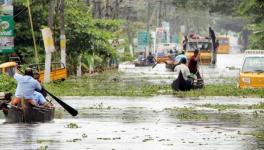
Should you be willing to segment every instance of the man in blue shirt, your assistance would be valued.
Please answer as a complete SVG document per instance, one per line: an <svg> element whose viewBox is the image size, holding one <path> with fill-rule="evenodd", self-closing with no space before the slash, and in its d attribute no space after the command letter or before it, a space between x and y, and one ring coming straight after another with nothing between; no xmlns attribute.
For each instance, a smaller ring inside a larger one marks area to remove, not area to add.
<svg viewBox="0 0 264 150"><path fill-rule="evenodd" d="M27 102L31 103L33 105L37 105L36 102L33 101L34 97L33 95L35 90L41 90L41 86L39 82L33 78L33 72L31 68L27 68L25 71L25 75L24 76L17 73L15 73L14 77L17 82L17 86L15 94L15 98L12 100L11 104L13 105L17 105L21 100L23 98L27 100Z"/></svg>

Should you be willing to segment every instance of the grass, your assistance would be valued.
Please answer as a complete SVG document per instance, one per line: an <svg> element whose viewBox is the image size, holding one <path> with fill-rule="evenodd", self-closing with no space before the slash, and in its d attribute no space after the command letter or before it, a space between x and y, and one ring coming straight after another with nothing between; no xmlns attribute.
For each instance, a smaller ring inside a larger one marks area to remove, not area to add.
<svg viewBox="0 0 264 150"><path fill-rule="evenodd" d="M177 118L184 121L194 120L198 121L199 120L208 120L208 116L207 115L202 113L198 111L193 109L194 108L190 108L184 107L186 108L170 108L164 109L172 114L171 115L171 116L175 116L175 114Z"/></svg>
<svg viewBox="0 0 264 150"><path fill-rule="evenodd" d="M229 109L252 109L250 110L255 109L264 109L264 103L258 103L260 104L249 105L245 105L231 104L225 105L217 104L213 104L197 105L200 107L204 107L216 109L220 111L226 110Z"/></svg>
<svg viewBox="0 0 264 150"><path fill-rule="evenodd" d="M77 79L71 78L63 82L58 82L46 84L45 87L54 94L58 96L144 96L167 95L173 95L179 97L188 97L211 96L230 96L253 97L264 97L264 89L241 89L237 88L235 84L230 83L222 84L216 84L206 85L204 89L187 91L188 92L176 92L171 90L171 85L166 83L160 84L156 84L149 82L142 78L133 78L129 80L122 78L122 74L118 73L115 71L111 71L97 75L80 78Z"/></svg>

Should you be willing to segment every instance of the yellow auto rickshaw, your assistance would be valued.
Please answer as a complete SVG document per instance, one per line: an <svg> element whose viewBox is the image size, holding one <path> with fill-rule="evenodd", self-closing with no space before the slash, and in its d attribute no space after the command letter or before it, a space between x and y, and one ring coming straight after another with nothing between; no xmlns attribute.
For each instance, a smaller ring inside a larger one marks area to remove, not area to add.
<svg viewBox="0 0 264 150"><path fill-rule="evenodd" d="M242 67L239 74L239 82L238 84L239 88L264 88L264 50L247 50L246 49Z"/></svg>
<svg viewBox="0 0 264 150"><path fill-rule="evenodd" d="M65 80L67 77L67 70L64 64L62 63L51 63L51 64L50 81L63 80ZM44 81L44 76L45 64L43 63L39 63L41 64L33 64L29 65L29 67L36 71L38 73L39 77L39 80L42 84Z"/></svg>
<svg viewBox="0 0 264 150"><path fill-rule="evenodd" d="M61 80L65 80L67 77L67 70L64 65L65 64L59 63L51 63L51 67L50 78L51 81ZM15 62L5 62L7 63L0 64L0 74L2 73L6 73L10 76L13 76L15 72L16 68L19 65ZM45 64L33 64L28 66L33 69L35 75L38 75L39 80L42 84L44 81L44 76Z"/></svg>
<svg viewBox="0 0 264 150"><path fill-rule="evenodd" d="M220 54L228 54L230 50L230 46L229 37L225 36L218 36L217 39L219 42L219 46L217 50L217 53Z"/></svg>
<svg viewBox="0 0 264 150"><path fill-rule="evenodd" d="M190 59L193 55L195 49L201 50L200 51L200 55L198 60L201 65L210 65L212 60L212 44L211 40L204 38L200 38L198 39L189 39L187 44L186 53L187 59L190 60Z"/></svg>
<svg viewBox="0 0 264 150"><path fill-rule="evenodd" d="M0 65L0 74L5 73L10 76L13 76L15 72L16 66L17 68L17 63L15 62L6 62L1 64Z"/></svg>

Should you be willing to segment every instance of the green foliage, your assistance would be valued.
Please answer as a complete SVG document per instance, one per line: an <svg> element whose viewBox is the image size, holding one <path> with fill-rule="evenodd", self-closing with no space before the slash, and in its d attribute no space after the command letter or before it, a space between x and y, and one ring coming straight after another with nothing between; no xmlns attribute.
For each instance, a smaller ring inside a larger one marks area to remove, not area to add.
<svg viewBox="0 0 264 150"><path fill-rule="evenodd" d="M121 22L116 20L102 20L104 19L99 20L93 19L90 11L88 7L81 2L77 0L74 0L65 2L66 5L65 10L65 19L67 38L68 39L67 44L68 54L71 59L76 59L80 54L87 55L94 55L98 56L105 61L108 58L113 58L117 56L115 50L111 46L109 42L110 39L114 38L114 32L118 30ZM76 68L76 64L72 64L72 68Z"/></svg>
<svg viewBox="0 0 264 150"><path fill-rule="evenodd" d="M75 0L65 1L65 29L67 40L67 62L68 70L72 73L76 68L78 63L77 59L80 54L94 54L98 56L104 60L108 58L113 58L117 57L116 52L111 46L109 42L110 38L111 40L116 35L112 34L118 30L122 22L118 20L106 20L102 19L98 20L97 19L93 19L89 7L84 5L83 1ZM31 32L26 0L22 0L14 2L14 11L16 26L15 24L16 36L15 40L16 46L16 51L21 58L22 56L23 62L30 63L34 63L34 50L32 37ZM38 47L40 62L44 62L44 46L40 29L44 26L48 26L47 17L48 19L49 4L50 0L35 0L31 2L32 17L34 29L35 29L36 41ZM55 44L58 44L59 30L59 17L55 17L54 24L54 32Z"/></svg>
<svg viewBox="0 0 264 150"><path fill-rule="evenodd" d="M186 8L184 9L201 10L207 10L211 13L214 13L227 15L231 16L230 15L234 14L234 8L243 0L223 0L219 1L213 0L173 0L172 3L173 4L177 7Z"/></svg>
<svg viewBox="0 0 264 150"><path fill-rule="evenodd" d="M0 74L0 92L5 92L9 91L10 92L14 92L16 87L16 81L12 78L5 74Z"/></svg>
<svg viewBox="0 0 264 150"><path fill-rule="evenodd" d="M261 0L245 0L239 5L238 10L239 14L247 18L248 22L249 22L248 29L252 31L253 34L250 37L250 47L253 49L264 49L264 42L263 44L264 38L264 2Z"/></svg>
<svg viewBox="0 0 264 150"><path fill-rule="evenodd" d="M34 62L34 49L33 42L30 25L28 12L27 9L26 2L25 0L23 1L15 1L14 4L14 12L15 30L16 36L15 41L16 45L15 50L22 59L23 62L32 63ZM36 42L38 47L39 55L44 54L44 50L41 32L40 33L41 26L46 25L47 25L47 21L46 19L48 15L48 5L47 1L43 1L39 0L38 1L34 1L31 5L32 15L33 25L35 30Z"/></svg>
<svg viewBox="0 0 264 150"><path fill-rule="evenodd" d="M147 82L145 78L131 78L128 80L124 79L120 73L113 71L107 72L97 75L82 78L78 79L69 79L61 83L51 83L46 85L47 89L56 92L53 94L60 96L142 96L165 95L173 95L179 97L188 97L211 96L230 96L253 97L264 97L264 89L241 89L237 88L235 84L224 84L206 85L204 89L197 90L193 90L186 92L176 92L172 91L170 84L163 83L161 84L155 84Z"/></svg>

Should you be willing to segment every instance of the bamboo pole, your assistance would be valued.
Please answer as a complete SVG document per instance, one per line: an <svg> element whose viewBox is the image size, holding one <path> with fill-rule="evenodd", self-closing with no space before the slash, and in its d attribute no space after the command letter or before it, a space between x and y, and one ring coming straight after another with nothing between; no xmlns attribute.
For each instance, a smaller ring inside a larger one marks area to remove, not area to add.
<svg viewBox="0 0 264 150"><path fill-rule="evenodd" d="M39 62L38 56L38 52L36 42L34 30L32 18L32 15L30 5L30 0L27 0L28 10L28 11L30 22L32 35L34 47L35 53L34 51L35 55L35 61L37 65Z"/></svg>

